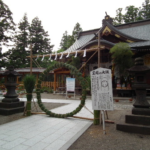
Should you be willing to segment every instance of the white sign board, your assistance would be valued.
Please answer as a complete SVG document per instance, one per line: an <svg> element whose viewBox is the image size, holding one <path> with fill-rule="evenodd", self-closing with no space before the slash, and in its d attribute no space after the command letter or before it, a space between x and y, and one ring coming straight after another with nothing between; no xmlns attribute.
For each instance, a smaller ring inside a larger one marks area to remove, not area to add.
<svg viewBox="0 0 150 150"><path fill-rule="evenodd" d="M74 92L75 90L75 78L66 78L66 91Z"/></svg>
<svg viewBox="0 0 150 150"><path fill-rule="evenodd" d="M113 101L112 86L112 82L111 71L112 70L103 68L99 68L90 72L91 80L91 84L92 100L92 105L94 110L113 110Z"/></svg>

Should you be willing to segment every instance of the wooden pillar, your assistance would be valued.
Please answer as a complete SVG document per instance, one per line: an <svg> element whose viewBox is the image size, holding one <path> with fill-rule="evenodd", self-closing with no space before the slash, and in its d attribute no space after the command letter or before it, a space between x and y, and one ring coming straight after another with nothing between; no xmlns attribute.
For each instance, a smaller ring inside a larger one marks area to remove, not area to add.
<svg viewBox="0 0 150 150"><path fill-rule="evenodd" d="M56 73L54 73L54 88L53 86L54 90L54 94L56 90Z"/></svg>
<svg viewBox="0 0 150 150"><path fill-rule="evenodd" d="M17 75L17 81L16 81L18 85L19 83L19 79L18 81L19 77Z"/></svg>
<svg viewBox="0 0 150 150"><path fill-rule="evenodd" d="M94 120L93 121L94 125L99 125L100 123L100 110L94 110ZM100 68L100 30L98 33L98 68Z"/></svg>

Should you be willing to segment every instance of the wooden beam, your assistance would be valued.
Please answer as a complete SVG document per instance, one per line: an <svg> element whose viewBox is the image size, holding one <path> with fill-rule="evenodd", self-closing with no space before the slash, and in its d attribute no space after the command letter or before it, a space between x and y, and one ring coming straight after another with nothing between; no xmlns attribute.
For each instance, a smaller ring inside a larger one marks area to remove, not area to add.
<svg viewBox="0 0 150 150"><path fill-rule="evenodd" d="M89 49L86 49L87 52L91 52L97 50L99 48L93 48ZM77 50L78 53L84 53L84 50ZM69 53L71 54L75 54L77 52L75 51L71 52ZM63 55L68 55L68 52L64 52ZM38 56L36 55L34 56L32 55L32 58L36 58ZM49 57L50 55L49 54L45 55L44 54L45 57ZM59 56L63 53L58 53L57 56ZM39 55L39 57L43 57L43 56L43 55ZM56 55L54 54L51 55L53 57L54 56ZM27 56L27 58L30 58L31 56Z"/></svg>
<svg viewBox="0 0 150 150"><path fill-rule="evenodd" d="M80 71L88 62L97 52L97 49L88 60L83 64L79 70Z"/></svg>

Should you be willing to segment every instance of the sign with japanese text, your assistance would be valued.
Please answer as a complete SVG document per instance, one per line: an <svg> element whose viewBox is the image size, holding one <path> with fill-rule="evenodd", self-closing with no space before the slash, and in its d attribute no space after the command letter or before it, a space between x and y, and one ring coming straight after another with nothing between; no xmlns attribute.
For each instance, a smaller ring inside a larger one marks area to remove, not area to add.
<svg viewBox="0 0 150 150"><path fill-rule="evenodd" d="M75 78L66 78L66 91L74 92L75 90Z"/></svg>
<svg viewBox="0 0 150 150"><path fill-rule="evenodd" d="M94 110L113 110L113 101L112 86L112 82L111 71L112 70L103 68L99 68L90 72L91 80L91 85L92 101L92 105Z"/></svg>

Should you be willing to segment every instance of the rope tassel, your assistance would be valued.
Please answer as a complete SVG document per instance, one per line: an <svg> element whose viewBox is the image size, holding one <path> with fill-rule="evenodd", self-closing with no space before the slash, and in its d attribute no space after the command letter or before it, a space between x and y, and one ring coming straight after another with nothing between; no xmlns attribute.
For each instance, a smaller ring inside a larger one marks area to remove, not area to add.
<svg viewBox="0 0 150 150"><path fill-rule="evenodd" d="M53 60L57 60L57 54L56 52L55 59Z"/></svg>
<svg viewBox="0 0 150 150"><path fill-rule="evenodd" d="M43 54L43 58L40 60L43 61L45 56Z"/></svg>
<svg viewBox="0 0 150 150"><path fill-rule="evenodd" d="M83 57L86 57L86 50L85 48Z"/></svg>
<svg viewBox="0 0 150 150"><path fill-rule="evenodd" d="M77 50L74 57L76 58L77 56Z"/></svg>
<svg viewBox="0 0 150 150"><path fill-rule="evenodd" d="M51 53L49 59L50 61L51 59Z"/></svg>
<svg viewBox="0 0 150 150"><path fill-rule="evenodd" d="M63 56L63 52L60 57L61 60Z"/></svg>

